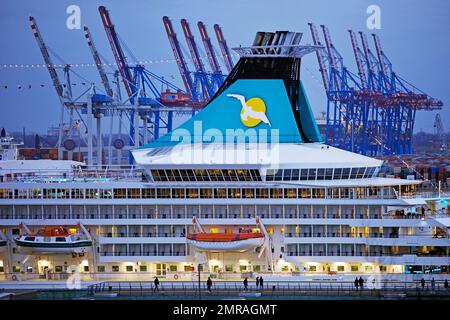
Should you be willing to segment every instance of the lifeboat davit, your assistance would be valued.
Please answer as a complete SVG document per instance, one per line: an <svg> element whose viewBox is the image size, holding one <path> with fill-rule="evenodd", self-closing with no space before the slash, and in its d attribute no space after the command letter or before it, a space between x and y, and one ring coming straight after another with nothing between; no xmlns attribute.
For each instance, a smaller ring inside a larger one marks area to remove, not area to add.
<svg viewBox="0 0 450 320"><path fill-rule="evenodd" d="M261 246L264 242L264 236L262 233L258 232L243 231L238 233L208 233L204 232L187 234L187 242L191 245L199 250L208 251L237 251L242 252Z"/></svg>
<svg viewBox="0 0 450 320"><path fill-rule="evenodd" d="M65 227L57 226L59 227L45 227L41 229L36 233L31 233L22 235L15 240L15 244L29 252L48 253L73 253L84 254L92 244L92 240L88 239L85 235L79 234L70 234Z"/></svg>

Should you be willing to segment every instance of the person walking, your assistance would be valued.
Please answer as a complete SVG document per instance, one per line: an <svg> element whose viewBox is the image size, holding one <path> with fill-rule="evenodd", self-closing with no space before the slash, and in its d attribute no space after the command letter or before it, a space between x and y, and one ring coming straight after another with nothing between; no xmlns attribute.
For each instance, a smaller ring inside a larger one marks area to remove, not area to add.
<svg viewBox="0 0 450 320"><path fill-rule="evenodd" d="M435 289L435 281L434 276L431 281L431 287L434 292Z"/></svg>
<svg viewBox="0 0 450 320"><path fill-rule="evenodd" d="M422 291L423 289L424 291L425 284L425 280L423 277L420 282L421 282Z"/></svg>
<svg viewBox="0 0 450 320"><path fill-rule="evenodd" d="M449 288L449 284L447 278L444 282L444 288L448 290Z"/></svg>
<svg viewBox="0 0 450 320"><path fill-rule="evenodd" d="M154 280L154 285L153 292L159 291L159 285L160 283L158 278L156 276Z"/></svg>
<svg viewBox="0 0 450 320"><path fill-rule="evenodd" d="M360 277L358 281L359 282L359 286L361 290L363 289L364 281L362 277Z"/></svg>
<svg viewBox="0 0 450 320"><path fill-rule="evenodd" d="M262 276L260 276L259 281L260 288L262 291L263 287L263 281L264 281Z"/></svg>
<svg viewBox="0 0 450 320"><path fill-rule="evenodd" d="M260 280L258 276L256 278L256 289L258 289L260 284Z"/></svg>
<svg viewBox="0 0 450 320"><path fill-rule="evenodd" d="M247 277L246 277L243 282L244 287L244 291L247 291L248 289L248 281Z"/></svg>
<svg viewBox="0 0 450 320"><path fill-rule="evenodd" d="M359 282L358 278L356 277L354 281L354 285L356 289L357 290L358 290Z"/></svg>
<svg viewBox="0 0 450 320"><path fill-rule="evenodd" d="M212 281L210 277L209 276L206 283L207 285L207 289L211 294L212 290Z"/></svg>

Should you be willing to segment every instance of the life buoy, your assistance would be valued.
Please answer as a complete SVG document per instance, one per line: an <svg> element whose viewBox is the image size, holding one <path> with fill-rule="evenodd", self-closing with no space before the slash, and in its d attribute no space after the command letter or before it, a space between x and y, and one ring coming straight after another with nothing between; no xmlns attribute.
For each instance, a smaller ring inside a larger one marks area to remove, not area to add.
<svg viewBox="0 0 450 320"><path fill-rule="evenodd" d="M12 280L16 281L17 280L17 276L16 275L12 275Z"/></svg>
<svg viewBox="0 0 450 320"><path fill-rule="evenodd" d="M178 274L175 274L174 277L175 280L178 280L179 277Z"/></svg>

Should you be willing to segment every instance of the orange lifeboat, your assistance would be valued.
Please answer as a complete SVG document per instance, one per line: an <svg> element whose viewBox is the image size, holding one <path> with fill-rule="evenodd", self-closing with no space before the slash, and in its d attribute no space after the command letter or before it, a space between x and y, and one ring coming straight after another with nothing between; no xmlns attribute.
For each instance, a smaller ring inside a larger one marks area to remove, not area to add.
<svg viewBox="0 0 450 320"><path fill-rule="evenodd" d="M244 230L238 233L209 233L205 232L193 233L187 235L187 242L197 249L205 251L240 251L242 252L262 245L264 241L264 235L260 232L252 232L249 230Z"/></svg>

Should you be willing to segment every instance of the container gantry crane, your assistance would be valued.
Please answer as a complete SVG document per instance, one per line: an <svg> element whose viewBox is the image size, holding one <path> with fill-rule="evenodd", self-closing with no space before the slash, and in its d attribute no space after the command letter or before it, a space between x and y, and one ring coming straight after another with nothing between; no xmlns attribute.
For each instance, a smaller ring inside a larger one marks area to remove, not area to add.
<svg viewBox="0 0 450 320"><path fill-rule="evenodd" d="M349 33L359 75L355 76L344 66L342 57L334 46L327 28L321 25L326 47L325 54L316 53L322 78L327 94L327 118L326 141L335 146L363 154L373 156L393 154L403 154L412 152L412 136L416 110L434 110L442 107L442 102L429 96L408 83L397 75L393 70L391 63L382 50L380 42L377 36L373 36L375 44L376 56L370 51L365 34L360 32L361 50L356 33L349 29ZM320 39L314 25L309 23L314 44L320 44Z"/></svg>

